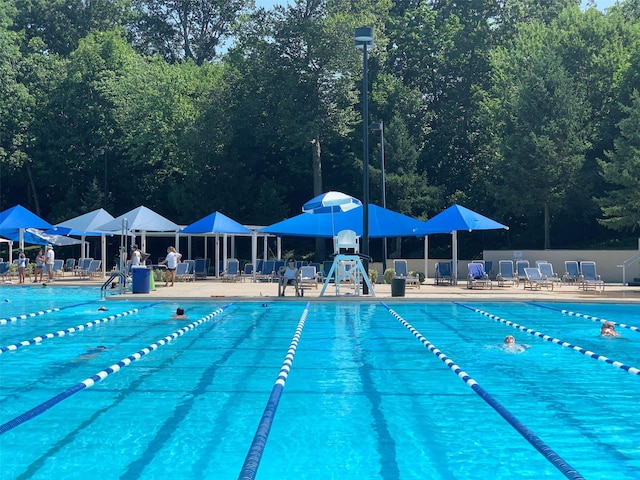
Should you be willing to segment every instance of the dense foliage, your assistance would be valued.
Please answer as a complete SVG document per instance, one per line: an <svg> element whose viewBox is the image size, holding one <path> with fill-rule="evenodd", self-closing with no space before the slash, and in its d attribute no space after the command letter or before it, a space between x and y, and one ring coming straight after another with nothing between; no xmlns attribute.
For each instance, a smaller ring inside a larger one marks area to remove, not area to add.
<svg viewBox="0 0 640 480"><path fill-rule="evenodd" d="M55 223L103 206L115 216L142 204L179 223L187 224L217 210L243 223L266 225L298 213L303 202L327 189L362 196L361 53L352 45L355 26L373 25L377 37L369 59L369 123L383 122L385 135L387 207L426 220L456 201L510 226L510 232L494 238L511 248L590 247L621 244L640 230L640 0L624 0L603 13L594 8L580 10L577 0L470 0L458 3L451 0L300 0L268 10L255 8L245 0L202 1L136 0L0 0L0 211L19 203ZM371 201L381 204L379 132L370 133Z"/></svg>

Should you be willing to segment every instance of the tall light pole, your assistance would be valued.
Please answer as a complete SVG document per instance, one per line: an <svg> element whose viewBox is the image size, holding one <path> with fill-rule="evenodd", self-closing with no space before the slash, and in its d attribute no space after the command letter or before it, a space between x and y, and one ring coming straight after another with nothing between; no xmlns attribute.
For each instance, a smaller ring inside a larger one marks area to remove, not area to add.
<svg viewBox="0 0 640 480"><path fill-rule="evenodd" d="M384 138L384 129L383 122L381 119L379 123L373 123L370 127L372 131L380 131L380 146L381 168L382 207L386 209L386 194L385 171L385 161ZM386 270L387 266L387 238L383 236L383 274Z"/></svg>
<svg viewBox="0 0 640 480"><path fill-rule="evenodd" d="M96 148L93 153L97 156L102 156L104 160L104 205L103 209L107 210L107 199L108 195L107 182L107 163L106 148Z"/></svg>
<svg viewBox="0 0 640 480"><path fill-rule="evenodd" d="M363 50L363 75L362 98L363 150L363 228L361 252L364 259L364 270L368 275L369 253L369 221L368 217L369 209L369 173L368 130L369 126L368 119L368 59L367 57L368 49L373 48L374 32L372 27L365 26L356 28L354 37L356 48ZM368 294L368 287L366 282L363 282L363 294Z"/></svg>

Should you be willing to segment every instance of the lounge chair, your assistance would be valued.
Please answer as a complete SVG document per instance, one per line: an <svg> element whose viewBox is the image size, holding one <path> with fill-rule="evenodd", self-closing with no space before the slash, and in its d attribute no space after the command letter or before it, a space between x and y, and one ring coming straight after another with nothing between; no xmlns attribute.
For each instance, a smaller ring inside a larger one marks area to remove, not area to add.
<svg viewBox="0 0 640 480"><path fill-rule="evenodd" d="M592 261L583 261L580 265L581 272L580 285L581 288L586 291L592 289L596 291L599 290L603 292L605 287L605 283L597 273L596 268L596 263Z"/></svg>
<svg viewBox="0 0 640 480"><path fill-rule="evenodd" d="M199 258L195 260L194 279L206 279L208 275L208 272L210 264L210 259Z"/></svg>
<svg viewBox="0 0 640 480"><path fill-rule="evenodd" d="M561 280L558 276L553 270L553 265L548 262L536 262L539 269L542 275L548 279L548 280L561 286Z"/></svg>
<svg viewBox="0 0 640 480"><path fill-rule="evenodd" d="M525 276L524 285L524 289L530 288L532 290L539 290L543 287L553 290L554 286L554 282L550 280L542 274L539 268L532 267L524 268Z"/></svg>
<svg viewBox="0 0 640 480"><path fill-rule="evenodd" d="M96 276L100 276L102 273L100 270L101 264L101 260L91 260L84 276L92 277Z"/></svg>
<svg viewBox="0 0 640 480"><path fill-rule="evenodd" d="M405 286L416 286L420 289L420 283L419 278L413 275L409 274L406 260L394 260L394 264L395 278L405 279Z"/></svg>
<svg viewBox="0 0 640 480"><path fill-rule="evenodd" d="M580 278L580 270L579 265L577 261L565 261L565 272L562 278L563 283L570 283L575 284L579 282Z"/></svg>
<svg viewBox="0 0 640 480"><path fill-rule="evenodd" d="M0 278L1 276L5 282L10 274L10 268L11 264L8 262L0 262Z"/></svg>
<svg viewBox="0 0 640 480"><path fill-rule="evenodd" d="M468 270L467 287L468 289L481 288L487 288L492 289L492 282L489 278L488 274L485 272L484 267L482 263L473 262L468 264Z"/></svg>
<svg viewBox="0 0 640 480"><path fill-rule="evenodd" d="M73 272L74 268L75 270L76 263L76 259L72 258L67 258L64 264L64 271L67 272Z"/></svg>
<svg viewBox="0 0 640 480"><path fill-rule="evenodd" d="M240 277L240 273L239 260L234 258L229 258L226 263L226 267L222 274L223 280L229 282L236 282Z"/></svg>
<svg viewBox="0 0 640 480"><path fill-rule="evenodd" d="M253 274L253 264L249 263L245 263L242 270L242 275L241 277L243 282L248 278L252 278Z"/></svg>
<svg viewBox="0 0 640 480"><path fill-rule="evenodd" d="M320 276L315 265L300 266L300 274L299 283L300 287L311 286L317 289Z"/></svg>
<svg viewBox="0 0 640 480"><path fill-rule="evenodd" d="M177 264L176 269L176 280L184 282L189 281L194 281L194 274L190 272L191 265L189 261L184 261L186 262L181 262Z"/></svg>
<svg viewBox="0 0 640 480"><path fill-rule="evenodd" d="M435 285L442 285L446 284L451 285L453 284L452 263L451 261L446 262L437 262L436 266L435 275Z"/></svg>
<svg viewBox="0 0 640 480"><path fill-rule="evenodd" d="M499 272L496 278L498 282L498 286L501 287L506 285L509 283L512 285L517 286L519 282L518 276L515 274L514 265L512 260L499 260Z"/></svg>
<svg viewBox="0 0 640 480"><path fill-rule="evenodd" d="M526 279L526 277L524 269L529 267L530 265L528 260L519 260L515 263L517 277L518 277L519 281L522 281Z"/></svg>
<svg viewBox="0 0 640 480"><path fill-rule="evenodd" d="M93 258L84 258L79 260L78 265L74 268L73 273L78 276L83 277L88 276L88 270L92 260L93 262Z"/></svg>
<svg viewBox="0 0 640 480"><path fill-rule="evenodd" d="M53 269L54 276L58 276L60 277L64 275L64 261L60 259L58 260L54 260Z"/></svg>

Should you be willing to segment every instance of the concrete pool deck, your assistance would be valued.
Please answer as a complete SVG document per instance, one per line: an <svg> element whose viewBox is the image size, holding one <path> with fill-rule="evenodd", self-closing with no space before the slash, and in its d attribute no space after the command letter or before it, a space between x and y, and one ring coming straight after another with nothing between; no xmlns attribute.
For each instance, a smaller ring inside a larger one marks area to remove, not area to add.
<svg viewBox="0 0 640 480"><path fill-rule="evenodd" d="M316 301L368 301L384 299L396 301L453 301L457 300L506 301L620 302L625 303L640 303L640 287L631 287L620 284L607 284L604 292L584 291L573 285L555 286L554 290L524 290L523 285L499 287L494 280L492 289L467 289L465 280L453 286L434 285L434 279L428 279L419 287L405 287L405 297L392 297L390 284L378 284L374 286L376 296L366 295L354 295L352 288L343 284L340 288L341 295L337 295L334 283L328 286L323 297L319 297L323 284L318 284L318 289L305 287L303 297L295 297L293 287L287 287L286 297L278 297L278 284L271 282L260 282L254 283L249 280L233 282L227 282L211 277L186 282L176 282L173 287L164 287L164 281L156 282L155 289L148 293L138 294L126 293L126 297L162 299L171 300L200 300L222 298L259 301L264 298L274 301L309 300ZM56 279L50 286L75 286L100 287L104 282L103 278L82 279L67 273L67 275ZM13 286L19 286L14 281Z"/></svg>

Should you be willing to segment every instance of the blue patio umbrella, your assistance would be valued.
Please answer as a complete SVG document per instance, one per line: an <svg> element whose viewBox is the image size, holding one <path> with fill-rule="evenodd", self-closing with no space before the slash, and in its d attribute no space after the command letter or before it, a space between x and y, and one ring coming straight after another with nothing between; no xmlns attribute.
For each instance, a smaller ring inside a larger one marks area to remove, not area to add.
<svg viewBox="0 0 640 480"><path fill-rule="evenodd" d="M462 206L455 204L424 223L420 231L425 235L434 234L452 234L452 242L453 278L457 282L457 261L458 257L457 248L457 231L463 230L470 231L479 230L508 229L509 227Z"/></svg>
<svg viewBox="0 0 640 480"><path fill-rule="evenodd" d="M330 191L317 196L305 203L302 207L302 213L336 213L345 212L362 205L361 201L349 195L335 191Z"/></svg>
<svg viewBox="0 0 640 480"><path fill-rule="evenodd" d="M214 234L218 233L223 234L250 234L253 232L234 220L219 212L215 212L185 227L179 231L179 233L204 234Z"/></svg>
<svg viewBox="0 0 640 480"><path fill-rule="evenodd" d="M76 239L70 238L62 234L52 234L47 231L45 231L33 228L26 228L23 233L23 242L36 245L45 245L50 244L60 246L76 245L81 243L81 241ZM20 229L15 229L13 230L4 230L2 235L12 241L20 241Z"/></svg>

